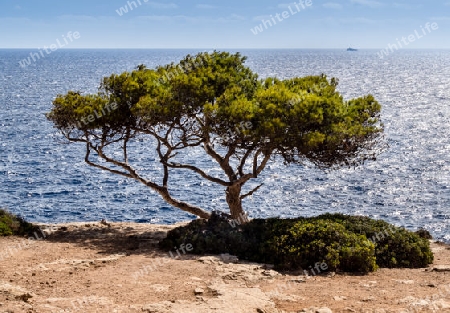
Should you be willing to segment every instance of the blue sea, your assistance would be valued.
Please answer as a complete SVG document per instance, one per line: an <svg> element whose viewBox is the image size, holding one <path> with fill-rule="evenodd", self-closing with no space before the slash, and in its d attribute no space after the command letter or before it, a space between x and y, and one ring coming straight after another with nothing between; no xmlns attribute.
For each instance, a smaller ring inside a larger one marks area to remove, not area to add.
<svg viewBox="0 0 450 313"><path fill-rule="evenodd" d="M422 227L430 231L436 239L450 242L450 50L398 50L381 59L375 50L352 52L336 50L240 50L242 54L248 56L247 65L263 78L268 76L285 77L325 74L330 77L339 77L339 91L347 99L372 93L383 106L382 115L388 149L377 160L358 167L327 171L307 166L284 166L282 162L274 160L253 184L265 183L258 193L245 200L244 205L251 217L279 216L283 217L308 216L331 212L365 215L381 219L412 229ZM84 163L84 146L66 143L45 117L55 96L73 90L89 93L96 92L102 77L134 69L138 64L146 64L149 68L179 60L188 53L195 53L206 50L62 50L53 52L23 68L18 63L28 57L33 50L0 50L0 207L5 207L31 221L51 223L100 220L166 223L188 220L194 217L168 205L154 192L136 182L92 168ZM178 172L171 192L179 198L210 210L227 210L223 187L218 187L187 172ZM139 169L147 172L156 166L152 163L153 158L141 149L142 155L134 156ZM218 168L204 161L203 154L199 153L188 156L190 160L210 166L206 170L213 172Z"/></svg>

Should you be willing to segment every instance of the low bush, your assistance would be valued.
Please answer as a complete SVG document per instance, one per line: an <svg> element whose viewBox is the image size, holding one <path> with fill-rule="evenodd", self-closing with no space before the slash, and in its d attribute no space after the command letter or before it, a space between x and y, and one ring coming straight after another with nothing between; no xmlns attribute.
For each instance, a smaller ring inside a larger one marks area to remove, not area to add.
<svg viewBox="0 0 450 313"><path fill-rule="evenodd" d="M367 272L374 271L378 267L407 267L414 268L425 267L433 261L433 256L427 239L421 237L417 234L395 226L380 220L374 220L366 217L337 214L327 214L311 218L281 219L276 218L262 219L255 219L246 224L231 226L229 218L224 214L215 212L209 220L195 220L188 225L171 230L166 238L160 242L160 248L170 250L183 244L192 243L195 254L214 254L229 253L237 256L241 259L263 263L275 264L276 269L286 269L291 270L304 269L318 262L325 262L330 270L353 272Z"/></svg>
<svg viewBox="0 0 450 313"><path fill-rule="evenodd" d="M343 225L336 223L323 220L316 221L299 221L289 228L285 234L273 238L272 244L276 251L276 267L280 269L295 270L300 268L304 269L317 262L326 263L329 270L335 270L363 272L370 272L376 269L375 247L373 243L367 240L365 236L356 234L348 231Z"/></svg>
<svg viewBox="0 0 450 313"><path fill-rule="evenodd" d="M4 236L17 235L21 236L24 235L28 235L32 233L38 229L38 228L30 223L26 222L23 218L16 216L3 209L0 209L0 236Z"/></svg>
<svg viewBox="0 0 450 313"><path fill-rule="evenodd" d="M325 220L341 224L348 230L357 234L364 235L376 245L375 254L378 266L388 268L418 268L425 267L433 262L433 256L427 239L423 238L416 233L412 232L400 227L397 227L384 221L371 219L363 216L350 216L342 214L325 214L311 219L316 220Z"/></svg>

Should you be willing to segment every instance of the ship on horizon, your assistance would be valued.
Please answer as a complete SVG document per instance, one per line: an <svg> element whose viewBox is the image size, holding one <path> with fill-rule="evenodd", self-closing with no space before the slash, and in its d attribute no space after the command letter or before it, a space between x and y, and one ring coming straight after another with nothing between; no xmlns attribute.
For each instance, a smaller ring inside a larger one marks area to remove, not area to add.
<svg viewBox="0 0 450 313"><path fill-rule="evenodd" d="M358 51L358 49L352 48L350 47L346 50L349 51Z"/></svg>

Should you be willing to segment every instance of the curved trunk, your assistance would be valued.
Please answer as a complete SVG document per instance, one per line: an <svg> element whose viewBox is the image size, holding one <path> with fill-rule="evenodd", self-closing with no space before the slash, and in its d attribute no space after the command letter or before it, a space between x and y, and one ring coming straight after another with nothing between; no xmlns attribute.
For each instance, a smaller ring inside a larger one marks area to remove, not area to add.
<svg viewBox="0 0 450 313"><path fill-rule="evenodd" d="M167 203L184 211L195 215L201 218L208 219L211 217L211 213L207 212L200 208L178 200L172 198L167 188L158 188L157 190L162 197Z"/></svg>
<svg viewBox="0 0 450 313"><path fill-rule="evenodd" d="M239 221L245 222L245 214L242 207L241 192L241 185L239 184L235 184L226 188L226 200L228 204L232 218Z"/></svg>

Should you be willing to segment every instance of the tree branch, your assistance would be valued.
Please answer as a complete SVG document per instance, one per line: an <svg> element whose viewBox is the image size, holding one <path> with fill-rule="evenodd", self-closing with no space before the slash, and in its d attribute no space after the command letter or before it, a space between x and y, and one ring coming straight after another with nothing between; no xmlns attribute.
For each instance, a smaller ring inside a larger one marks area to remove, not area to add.
<svg viewBox="0 0 450 313"><path fill-rule="evenodd" d="M229 159L222 158L211 146L209 142L205 142L204 144L204 148L207 154L211 156L220 166L224 171L228 177L230 181L231 182L235 182L237 178L236 175L233 170L229 164Z"/></svg>
<svg viewBox="0 0 450 313"><path fill-rule="evenodd" d="M271 153L267 153L264 158L260 165L257 169L256 174L254 172L254 178L258 178L256 177L263 171L267 164L270 159L271 155Z"/></svg>
<svg viewBox="0 0 450 313"><path fill-rule="evenodd" d="M112 159L106 156L103 152L101 147L95 148L91 143L87 143L87 153L86 159L88 164L98 168L106 170L110 172L134 179L142 183L146 186L158 192L167 203L182 210L197 216L208 219L211 215L210 213L196 206L189 204L185 202L174 199L170 194L166 186L161 186L144 178L137 174L135 170L129 165ZM115 170L93 163L89 161L90 148L97 152L98 155L106 161L115 165L121 167L129 172L129 174Z"/></svg>
<svg viewBox="0 0 450 313"><path fill-rule="evenodd" d="M243 169L248 158L251 154L253 152L253 148L249 148L246 152L241 160L241 161L238 167L238 172L241 177L244 176Z"/></svg>
<svg viewBox="0 0 450 313"><path fill-rule="evenodd" d="M188 169L193 171L197 173L204 178L221 185L226 187L231 186L231 183L229 182L224 181L218 178L213 177L207 174L202 170L194 166L190 165L175 163L171 162L173 163L166 163L166 165L172 168L179 168Z"/></svg>
<svg viewBox="0 0 450 313"><path fill-rule="evenodd" d="M128 178L134 178L128 173L122 172L117 170L111 169L107 167L94 163L89 160L90 153L90 149L89 147L90 143L87 142L86 145L87 146L86 149L85 161L88 165L116 174L127 177Z"/></svg>
<svg viewBox="0 0 450 313"><path fill-rule="evenodd" d="M258 190L264 185L262 184L258 186L246 194L243 195L239 198L242 200L247 197L250 196Z"/></svg>

